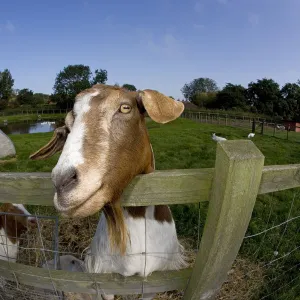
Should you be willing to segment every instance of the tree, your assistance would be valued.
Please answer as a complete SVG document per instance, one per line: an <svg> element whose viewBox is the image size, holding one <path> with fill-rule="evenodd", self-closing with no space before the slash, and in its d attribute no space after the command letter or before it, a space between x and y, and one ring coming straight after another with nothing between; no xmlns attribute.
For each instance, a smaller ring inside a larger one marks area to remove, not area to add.
<svg viewBox="0 0 300 300"><path fill-rule="evenodd" d="M198 92L191 96L190 101L191 102L201 108L215 108L216 96L216 92Z"/></svg>
<svg viewBox="0 0 300 300"><path fill-rule="evenodd" d="M9 70L7 69L6 69L2 72L0 72L0 109L4 109L7 106L9 98L10 98L13 92L14 79L13 79L11 74Z"/></svg>
<svg viewBox="0 0 300 300"><path fill-rule="evenodd" d="M99 69L101 70L96 69L95 71L95 75L92 81L94 85L95 84L105 84L107 80L107 71L105 70Z"/></svg>
<svg viewBox="0 0 300 300"><path fill-rule="evenodd" d="M247 104L247 89L240 85L236 85L229 83L227 83L223 89L217 93L216 100L216 107L219 108L227 110L230 109L235 109L246 110Z"/></svg>
<svg viewBox="0 0 300 300"><path fill-rule="evenodd" d="M299 121L299 115L300 115L299 111L300 105L300 87L298 84L294 83L287 83L282 87L281 92L282 99L285 103L280 105L283 106L278 108L282 111L282 116L287 119L298 119Z"/></svg>
<svg viewBox="0 0 300 300"><path fill-rule="evenodd" d="M49 95L41 93L34 93L33 97L34 97L33 101L35 105L38 104L46 104L49 100Z"/></svg>
<svg viewBox="0 0 300 300"><path fill-rule="evenodd" d="M276 114L280 113L278 109L282 98L281 97L280 88L278 83L271 79L264 78L255 82L250 82L248 86L248 104L251 106L255 106L258 112L273 116L275 112Z"/></svg>
<svg viewBox="0 0 300 300"><path fill-rule="evenodd" d="M21 105L33 105L34 103L34 95L33 91L26 88L25 89L21 89L18 94L16 98L17 102Z"/></svg>
<svg viewBox="0 0 300 300"><path fill-rule="evenodd" d="M196 95L194 94L201 93L217 92L218 88L216 83L213 79L207 78L197 78L199 79L194 79L192 82L185 84L181 90L186 100L192 101L192 97Z"/></svg>
<svg viewBox="0 0 300 300"><path fill-rule="evenodd" d="M97 83L105 83L107 79L107 71L100 69L95 70L95 75L93 76L89 66L81 65L69 65L57 74L55 81L54 88L53 86L54 93L51 98L52 100L55 99L58 106L64 108L69 108L73 106L76 95L85 89L89 88L93 85Z"/></svg>
<svg viewBox="0 0 300 300"><path fill-rule="evenodd" d="M136 91L137 90L135 86L130 84L123 84L123 86L122 87L130 91Z"/></svg>

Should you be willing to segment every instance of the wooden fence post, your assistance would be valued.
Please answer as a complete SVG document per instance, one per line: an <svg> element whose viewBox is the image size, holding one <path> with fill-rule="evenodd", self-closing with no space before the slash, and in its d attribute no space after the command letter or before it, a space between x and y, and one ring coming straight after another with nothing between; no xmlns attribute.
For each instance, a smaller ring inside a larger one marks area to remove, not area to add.
<svg viewBox="0 0 300 300"><path fill-rule="evenodd" d="M199 251L197 255L191 278L184 295L184 300L210 300L215 299L238 253L248 226L259 189L264 162L264 156L252 141L240 140L219 142L217 146L217 152L214 175L207 217L201 242Z"/></svg>
<svg viewBox="0 0 300 300"><path fill-rule="evenodd" d="M264 119L261 124L261 133L263 136L264 132L264 123L265 125L264 121L265 123Z"/></svg>

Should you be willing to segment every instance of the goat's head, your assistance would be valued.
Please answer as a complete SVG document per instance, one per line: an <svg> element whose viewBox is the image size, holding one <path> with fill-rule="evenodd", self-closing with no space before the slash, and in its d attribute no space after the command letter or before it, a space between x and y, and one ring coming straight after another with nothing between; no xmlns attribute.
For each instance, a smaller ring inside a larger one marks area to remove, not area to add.
<svg viewBox="0 0 300 300"><path fill-rule="evenodd" d="M5 229L4 230L9 238L14 244L20 236L31 226L35 226L37 222L35 217L31 216L31 215L22 204L18 204L4 203L0 208L0 227Z"/></svg>
<svg viewBox="0 0 300 300"><path fill-rule="evenodd" d="M31 159L46 159L62 149L62 152L57 164L52 171L52 179L56 189L54 200L55 207L62 215L70 217L83 217L93 214L107 204L111 207L118 202L123 190L136 175L149 173L153 171L153 160L151 148L145 122L145 113L147 112L151 119L160 123L166 123L175 119L183 112L184 105L180 102L167 97L156 91L148 90L133 92L117 87L99 84L83 91L76 96L74 107L67 115L65 119L65 126L56 129L52 138L48 144L30 156Z"/></svg>

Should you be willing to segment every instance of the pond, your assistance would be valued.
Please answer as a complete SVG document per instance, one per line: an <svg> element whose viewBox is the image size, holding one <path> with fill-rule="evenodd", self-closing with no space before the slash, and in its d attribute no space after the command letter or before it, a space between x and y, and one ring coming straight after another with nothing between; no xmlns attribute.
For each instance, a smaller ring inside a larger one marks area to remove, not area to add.
<svg viewBox="0 0 300 300"><path fill-rule="evenodd" d="M1 130L6 134L18 134L33 133L46 132L50 132L54 131L57 127L61 126L64 124L64 120L43 120L39 121L29 121L14 123L0 123L0 130Z"/></svg>

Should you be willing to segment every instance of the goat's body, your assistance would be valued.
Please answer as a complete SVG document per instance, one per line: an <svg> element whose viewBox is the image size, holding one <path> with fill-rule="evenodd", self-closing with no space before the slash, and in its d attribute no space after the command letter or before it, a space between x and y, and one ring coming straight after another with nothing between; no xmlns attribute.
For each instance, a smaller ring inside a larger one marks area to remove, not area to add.
<svg viewBox="0 0 300 300"><path fill-rule="evenodd" d="M146 208L145 217L137 218L132 216L124 209L125 222L128 230L129 238L125 255L123 256L116 252L111 251L108 235L107 221L104 213L102 213L97 229L89 250L85 259L86 268L88 272L97 273L118 273L124 276L130 276L134 275L147 276L154 271L171 270L179 269L185 266L185 262L183 254L183 249L178 240L174 221L168 222L160 222L155 219L154 214L154 206L150 206Z"/></svg>
<svg viewBox="0 0 300 300"><path fill-rule="evenodd" d="M18 250L19 242L18 240L16 243L11 242L11 241L8 237L4 229L5 228L1 228L0 233L0 259L3 260L12 262L16 262Z"/></svg>

